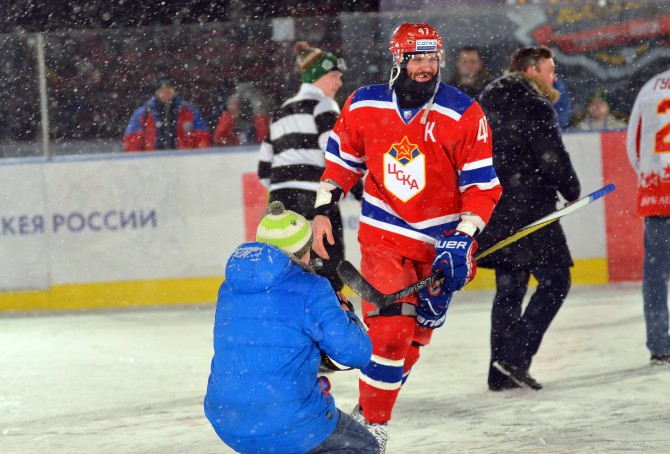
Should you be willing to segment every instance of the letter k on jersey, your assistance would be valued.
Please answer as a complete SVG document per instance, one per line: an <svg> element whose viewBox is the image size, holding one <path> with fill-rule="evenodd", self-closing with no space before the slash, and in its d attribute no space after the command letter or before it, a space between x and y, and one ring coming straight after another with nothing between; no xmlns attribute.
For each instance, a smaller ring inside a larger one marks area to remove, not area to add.
<svg viewBox="0 0 670 454"><path fill-rule="evenodd" d="M408 201L425 188L425 157L418 148L416 144L411 144L406 135L400 143L392 144L390 149L384 156L384 186L395 196L404 202Z"/></svg>

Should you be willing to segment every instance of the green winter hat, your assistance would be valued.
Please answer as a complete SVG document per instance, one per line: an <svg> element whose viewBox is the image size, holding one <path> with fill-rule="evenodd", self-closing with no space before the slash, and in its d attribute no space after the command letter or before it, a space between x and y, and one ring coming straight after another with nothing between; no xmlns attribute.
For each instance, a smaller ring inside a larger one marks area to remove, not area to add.
<svg viewBox="0 0 670 454"><path fill-rule="evenodd" d="M297 55L296 62L303 83L313 83L326 74L331 71L337 70L343 73L346 67L343 60L330 53L325 52L318 48L308 47L307 42L298 42L295 47Z"/></svg>
<svg viewBox="0 0 670 454"><path fill-rule="evenodd" d="M285 209L282 203L278 201L274 201L268 206L269 214L263 217L257 229L256 238L257 241L274 245L286 252L292 253L300 260L311 248L313 240L311 226L307 220L302 216L292 211Z"/></svg>

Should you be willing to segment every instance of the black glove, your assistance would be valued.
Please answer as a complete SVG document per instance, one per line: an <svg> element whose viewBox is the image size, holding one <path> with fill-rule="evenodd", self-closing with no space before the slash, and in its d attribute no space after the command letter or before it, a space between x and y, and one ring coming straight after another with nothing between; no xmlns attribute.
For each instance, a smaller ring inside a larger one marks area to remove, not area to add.
<svg viewBox="0 0 670 454"><path fill-rule="evenodd" d="M330 370L337 371L342 371L351 370L354 368L344 366L337 363L332 360L325 352L321 351L321 365L326 368Z"/></svg>
<svg viewBox="0 0 670 454"><path fill-rule="evenodd" d="M364 187L363 180L359 179L353 187L351 188L350 192L354 197L357 201L361 201L363 197L364 191Z"/></svg>

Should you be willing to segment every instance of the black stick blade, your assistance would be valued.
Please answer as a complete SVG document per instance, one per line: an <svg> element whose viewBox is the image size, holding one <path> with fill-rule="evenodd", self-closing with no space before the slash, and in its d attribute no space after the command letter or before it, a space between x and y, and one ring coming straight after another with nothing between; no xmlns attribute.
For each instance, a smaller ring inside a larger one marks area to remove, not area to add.
<svg viewBox="0 0 670 454"><path fill-rule="evenodd" d="M359 272L354 265L347 261L342 261L337 268L337 272L342 281L346 284L358 295L365 300L374 305L380 307L384 307L386 304L387 295L381 292L368 283Z"/></svg>

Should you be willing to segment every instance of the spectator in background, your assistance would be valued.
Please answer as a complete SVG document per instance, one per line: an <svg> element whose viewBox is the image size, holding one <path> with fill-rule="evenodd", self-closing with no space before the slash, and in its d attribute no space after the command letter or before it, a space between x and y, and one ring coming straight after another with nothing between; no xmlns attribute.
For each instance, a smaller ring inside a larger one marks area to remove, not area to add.
<svg viewBox="0 0 670 454"><path fill-rule="evenodd" d="M270 116L264 113L254 114L253 107L249 100L238 95L232 95L227 102L227 110L223 112L218 121L214 134L214 144L222 146L230 146L262 143L269 131Z"/></svg>
<svg viewBox="0 0 670 454"><path fill-rule="evenodd" d="M574 129L581 131L591 131L614 130L626 128L627 124L626 120L622 118L617 114L612 113L607 99L603 92L598 91L590 98L586 106L586 110L582 118L576 124Z"/></svg>
<svg viewBox="0 0 670 454"><path fill-rule="evenodd" d="M125 132L123 147L126 152L164 150L208 148L210 145L211 137L209 129L200 111L193 105L184 101L177 95L175 84L168 77L162 76L157 79L155 94L148 100L146 104L134 111Z"/></svg>
<svg viewBox="0 0 670 454"><path fill-rule="evenodd" d="M668 284L670 277L670 180L668 176L668 167L670 163L670 144L667 140L667 126L670 121L670 109L668 109L670 69L652 78L642 87L634 103L628 127L627 142L627 151L630 162L638 177L637 187L637 215L644 217L644 258L642 288L644 317L646 326L646 345L651 355L650 359L651 365L663 365L670 366L670 321L668 303Z"/></svg>
<svg viewBox="0 0 670 454"><path fill-rule="evenodd" d="M459 49L456 61L456 71L453 77L447 83L465 93L472 98L476 99L481 90L493 79L489 71L485 66L482 59L478 48L471 46L466 46Z"/></svg>
<svg viewBox="0 0 670 454"><path fill-rule="evenodd" d="M213 132L221 116L227 109L228 100L235 94L236 89L236 85L234 81L225 80L218 84L216 93L212 99L213 100L210 112L209 119L210 128Z"/></svg>
<svg viewBox="0 0 670 454"><path fill-rule="evenodd" d="M572 119L572 112L571 103L565 85L558 77L552 86L559 92L560 96L554 104L554 107L557 113L559 125L562 131L570 126Z"/></svg>
<svg viewBox="0 0 670 454"><path fill-rule="evenodd" d="M580 183L562 139L556 112L553 106L560 94L551 86L556 80L553 52L545 47L526 47L513 52L506 74L489 85L481 94L480 101L492 130L493 146L493 165L504 189L499 203L493 213L488 226L479 236L480 248L484 250L538 219L555 211L559 193L568 203L577 200L581 191ZM562 227L558 221L478 261L479 267L495 269L496 291L493 302L491 322L491 356L489 366L488 385L491 392L521 387L538 390L543 387L528 374L533 358L539 349L543 337L566 298L571 285L570 268L573 262ZM525 308L523 304L531 276L536 278L538 285Z"/></svg>
<svg viewBox="0 0 670 454"><path fill-rule="evenodd" d="M340 109L334 97L342 85L342 76L346 68L344 61L333 54L310 46L305 42L297 42L294 50L297 55L296 62L302 83L297 94L285 101L273 117L270 135L260 146L258 172L260 182L270 190L270 201L281 201L286 208L294 211L312 220L315 214L314 207L319 180L325 168L325 150L331 132L340 113ZM336 242L327 248L331 259L323 261L323 267L316 271L328 279L336 292L341 292L343 284L336 271L336 267L344 258L343 222L338 208L332 215ZM359 199L362 194L362 186L357 186Z"/></svg>

